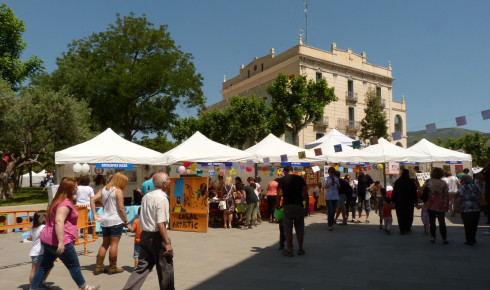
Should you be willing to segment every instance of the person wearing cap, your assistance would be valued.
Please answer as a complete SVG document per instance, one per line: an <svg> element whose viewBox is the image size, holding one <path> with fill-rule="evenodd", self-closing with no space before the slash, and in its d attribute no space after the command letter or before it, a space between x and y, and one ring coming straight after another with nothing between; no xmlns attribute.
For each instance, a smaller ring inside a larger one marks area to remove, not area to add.
<svg viewBox="0 0 490 290"><path fill-rule="evenodd" d="M285 176L279 179L278 183L276 204L276 208L279 209L281 197L283 198L283 226L286 239L287 248L283 252L284 256L292 257L293 255L292 247L293 227L294 226L299 247L298 251L298 255L304 255L305 253L303 246L305 225L304 223L305 211L308 212L310 207L303 207L303 201L308 202L309 197L305 180L301 177L293 174L293 168L289 165L284 167L284 172Z"/></svg>

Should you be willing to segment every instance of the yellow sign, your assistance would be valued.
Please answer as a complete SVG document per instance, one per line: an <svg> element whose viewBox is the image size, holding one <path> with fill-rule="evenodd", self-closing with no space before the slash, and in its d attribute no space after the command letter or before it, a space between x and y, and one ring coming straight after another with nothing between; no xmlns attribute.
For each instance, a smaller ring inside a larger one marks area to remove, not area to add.
<svg viewBox="0 0 490 290"><path fill-rule="evenodd" d="M208 210L207 199L208 195L207 186L207 178L203 177L186 177L182 178L171 178L170 203L170 229L182 231L207 232L208 218Z"/></svg>

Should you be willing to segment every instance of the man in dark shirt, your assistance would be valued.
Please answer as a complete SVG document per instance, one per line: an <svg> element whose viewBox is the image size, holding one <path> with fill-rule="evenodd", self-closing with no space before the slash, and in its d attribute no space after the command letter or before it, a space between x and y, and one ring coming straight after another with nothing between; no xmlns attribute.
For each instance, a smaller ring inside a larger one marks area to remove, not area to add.
<svg viewBox="0 0 490 290"><path fill-rule="evenodd" d="M359 213L357 222L359 223L361 222L362 210L362 206L364 201L364 205L366 214L366 223L369 223L370 201L370 200L365 198L366 196L366 192L370 190L374 184L374 182L370 175L367 174L365 168L360 166L359 170L360 176L359 174L358 181L357 191L358 201L358 213Z"/></svg>
<svg viewBox="0 0 490 290"><path fill-rule="evenodd" d="M283 251L283 255L293 257L292 248L293 224L295 229L299 247L298 251L298 255L304 255L305 253L303 248L304 232L304 222L305 210L308 211L309 207L304 208L303 201L308 202L308 193L306 183L302 177L293 174L293 170L291 166L284 166L284 172L285 176L279 179L277 193L276 208L280 207L281 196L283 199L283 226L286 239L287 249Z"/></svg>
<svg viewBox="0 0 490 290"><path fill-rule="evenodd" d="M243 189L245 193L245 200L247 204L246 215L246 219L244 227L241 228L243 229L252 229L253 217L254 216L252 216L256 209L258 201L259 201L258 198L250 184L248 185L243 186Z"/></svg>

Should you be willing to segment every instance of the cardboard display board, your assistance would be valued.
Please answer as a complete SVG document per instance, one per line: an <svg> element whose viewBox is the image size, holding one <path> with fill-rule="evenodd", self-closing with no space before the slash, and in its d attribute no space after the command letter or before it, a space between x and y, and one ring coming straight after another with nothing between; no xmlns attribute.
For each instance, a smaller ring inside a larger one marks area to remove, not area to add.
<svg viewBox="0 0 490 290"><path fill-rule="evenodd" d="M200 232L207 232L208 220L208 201L207 178L203 177L187 177L183 178L171 178L170 201L170 230Z"/></svg>
<svg viewBox="0 0 490 290"><path fill-rule="evenodd" d="M318 187L319 182L319 171L314 173L311 167L304 167L305 175L305 180L308 187Z"/></svg>

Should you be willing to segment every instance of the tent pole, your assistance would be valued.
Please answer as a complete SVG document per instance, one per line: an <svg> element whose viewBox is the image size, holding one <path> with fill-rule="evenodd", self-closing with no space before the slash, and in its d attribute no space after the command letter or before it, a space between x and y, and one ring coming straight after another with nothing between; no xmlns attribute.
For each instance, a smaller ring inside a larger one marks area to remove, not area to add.
<svg viewBox="0 0 490 290"><path fill-rule="evenodd" d="M385 191L387 186L386 170L386 163L384 163L383 168L384 185Z"/></svg>

